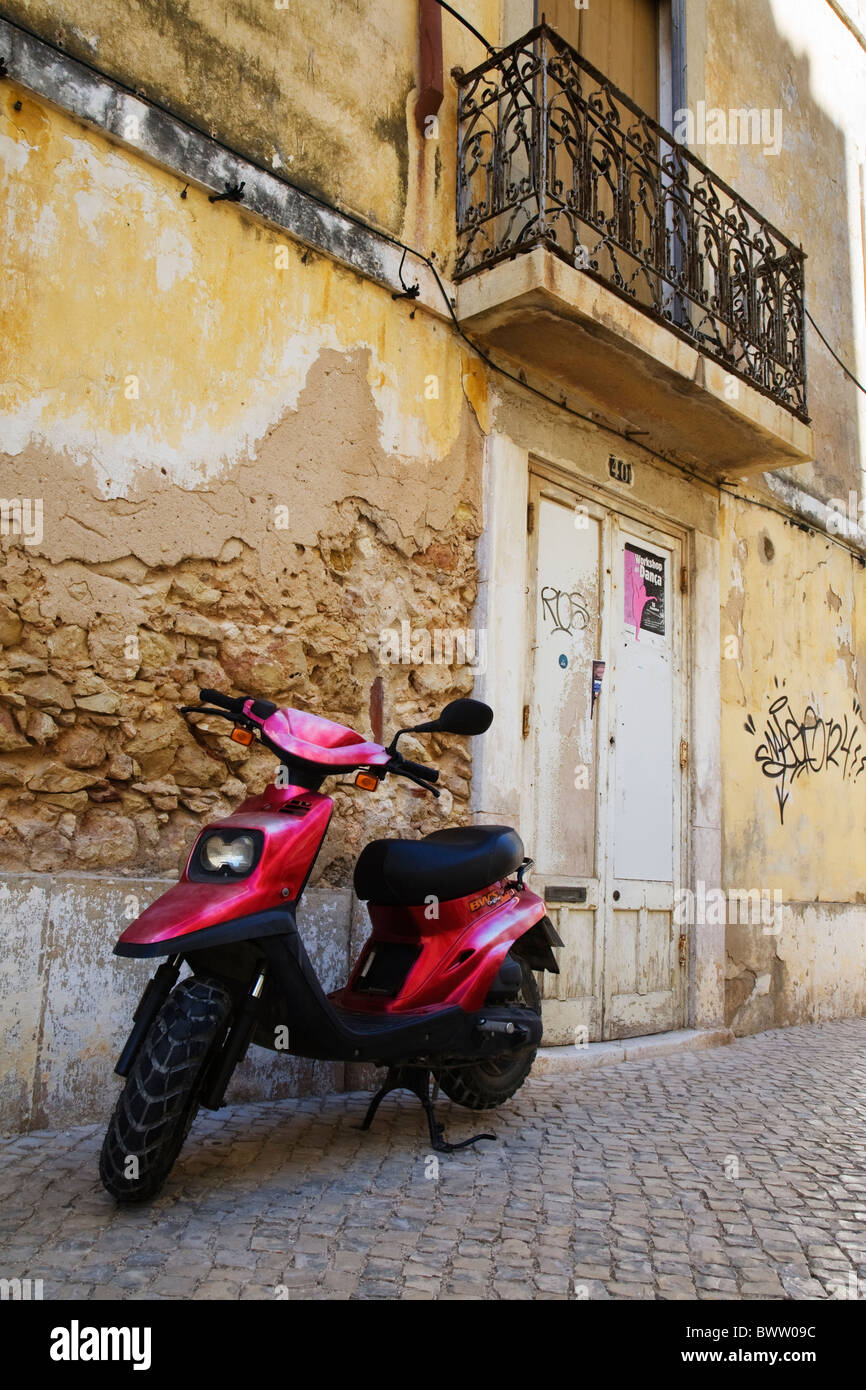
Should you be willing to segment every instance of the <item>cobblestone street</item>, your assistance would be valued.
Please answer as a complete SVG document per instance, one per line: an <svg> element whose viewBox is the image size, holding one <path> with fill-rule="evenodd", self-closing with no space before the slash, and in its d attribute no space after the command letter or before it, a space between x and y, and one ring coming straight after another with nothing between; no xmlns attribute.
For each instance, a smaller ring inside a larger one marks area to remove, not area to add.
<svg viewBox="0 0 866 1390"><path fill-rule="evenodd" d="M386 1099L369 1134L359 1132L367 1097L355 1094L241 1107L198 1118L162 1197L147 1208L118 1210L102 1190L96 1172L102 1125L4 1140L0 1188L0 1276L43 1279L45 1299L489 1298L821 1299L866 1294L866 1018L764 1033L721 1048L592 1069L531 1081L503 1111L476 1116L440 1101L439 1114L452 1141L490 1127L498 1141L437 1159L431 1153L418 1103L403 1093Z"/></svg>

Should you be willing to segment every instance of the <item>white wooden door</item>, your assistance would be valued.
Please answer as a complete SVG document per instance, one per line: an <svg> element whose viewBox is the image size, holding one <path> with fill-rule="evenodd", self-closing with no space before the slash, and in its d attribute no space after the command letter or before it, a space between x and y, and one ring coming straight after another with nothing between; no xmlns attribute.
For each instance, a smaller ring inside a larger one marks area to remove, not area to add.
<svg viewBox="0 0 866 1390"><path fill-rule="evenodd" d="M542 975L546 1042L553 1045L666 1031L683 1025L686 973L673 912L675 890L680 884L682 823L680 747L684 718L679 541L535 474L530 488L530 628L533 646L524 719L529 777L528 851L536 859L532 886L543 895L565 946L557 952L561 975ZM599 695L593 700L593 676L604 663Z"/></svg>
<svg viewBox="0 0 866 1390"><path fill-rule="evenodd" d="M529 793L533 831L528 851L535 860L533 888L546 894L550 913L565 944L558 954L560 975L544 974L538 978L544 999L545 1041L556 1046L574 1041L576 1036L599 1037L602 1024L602 952L598 938L599 872L599 812L605 812L598 785L598 730L591 712L591 686L586 676L602 645L602 579L605 570L606 522L604 510L556 486L534 477L530 497L532 568L530 630L533 634L532 675L525 713L525 729L531 741Z"/></svg>
<svg viewBox="0 0 866 1390"><path fill-rule="evenodd" d="M680 960L679 930L674 921L675 890L680 886L682 773L680 751L683 720L681 685L680 547L676 541L629 519L611 517L613 562L611 578L611 661L608 716L608 795L610 799L605 884L606 903L603 1037L611 1039L667 1031L683 1025L685 962Z"/></svg>

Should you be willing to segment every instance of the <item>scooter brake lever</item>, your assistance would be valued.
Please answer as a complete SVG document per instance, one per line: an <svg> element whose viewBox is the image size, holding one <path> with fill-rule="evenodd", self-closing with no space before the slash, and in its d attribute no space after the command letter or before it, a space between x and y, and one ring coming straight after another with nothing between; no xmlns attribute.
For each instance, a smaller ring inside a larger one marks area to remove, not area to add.
<svg viewBox="0 0 866 1390"><path fill-rule="evenodd" d="M438 799L441 793L427 781L421 778L416 776L398 765L390 769L392 773L403 777L421 787L429 792Z"/></svg>

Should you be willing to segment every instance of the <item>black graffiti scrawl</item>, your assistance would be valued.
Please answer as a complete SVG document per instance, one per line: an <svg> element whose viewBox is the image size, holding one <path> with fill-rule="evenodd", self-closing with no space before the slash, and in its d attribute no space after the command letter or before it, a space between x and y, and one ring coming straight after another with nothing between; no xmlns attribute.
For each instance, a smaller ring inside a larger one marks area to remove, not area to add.
<svg viewBox="0 0 866 1390"><path fill-rule="evenodd" d="M866 736L860 727L861 707L855 696L852 703L853 720L847 714L840 719L822 716L811 704L805 706L802 716L798 716L776 677L773 684L779 695L771 692L766 719L762 732L763 740L755 751L755 757L765 777L775 782L775 793L780 816L780 823L784 825L784 811L794 782L803 775L837 771L844 782L856 782L866 767ZM744 726L749 735L756 736L758 732L750 714Z"/></svg>
<svg viewBox="0 0 866 1390"><path fill-rule="evenodd" d="M561 591L550 585L545 585L540 594L543 614L552 624L551 631L564 633L570 635L576 630L583 630L589 622L589 612L580 594L576 591L568 592Z"/></svg>

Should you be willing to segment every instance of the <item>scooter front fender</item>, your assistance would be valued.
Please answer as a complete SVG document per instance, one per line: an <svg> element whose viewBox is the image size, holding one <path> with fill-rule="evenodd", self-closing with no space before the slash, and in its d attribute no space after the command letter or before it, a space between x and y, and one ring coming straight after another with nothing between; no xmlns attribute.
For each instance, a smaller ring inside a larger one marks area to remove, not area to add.
<svg viewBox="0 0 866 1390"><path fill-rule="evenodd" d="M151 958L181 955L200 949L228 945L242 941L290 933L296 930L295 905L289 904L284 907L273 908L257 913L226 919L222 917L212 924L186 931L177 931L177 921L173 923L171 934L148 940L128 940L128 932L124 933L114 948L114 954L122 957ZM162 896L169 899L175 889Z"/></svg>

